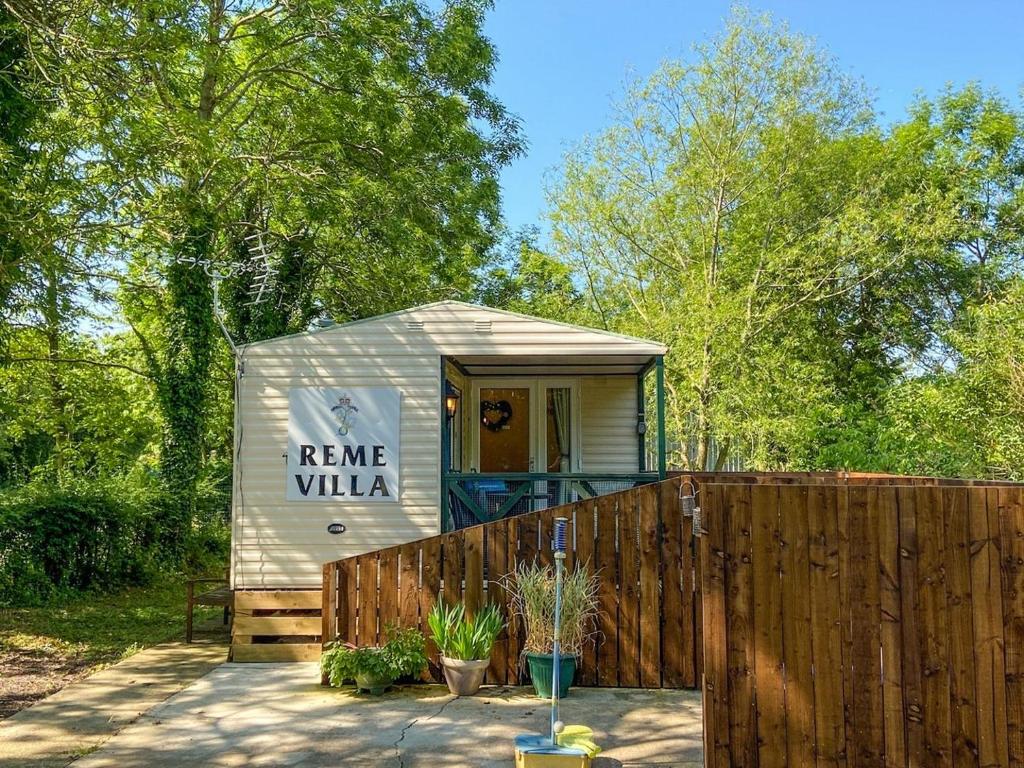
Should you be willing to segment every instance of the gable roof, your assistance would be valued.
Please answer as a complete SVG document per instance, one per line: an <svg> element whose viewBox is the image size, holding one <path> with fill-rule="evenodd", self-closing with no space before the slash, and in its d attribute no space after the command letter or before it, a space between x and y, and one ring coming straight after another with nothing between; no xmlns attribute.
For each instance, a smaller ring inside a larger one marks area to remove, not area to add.
<svg viewBox="0 0 1024 768"><path fill-rule="evenodd" d="M347 335L364 336L373 334L377 325L381 333L393 335L397 332L423 333L423 342L442 354L494 356L530 353L536 356L563 354L574 355L618 355L653 356L665 354L666 346L654 341L612 332L454 300L443 300L371 317L242 345L240 349L247 350L306 340L321 348L335 338L339 340Z"/></svg>

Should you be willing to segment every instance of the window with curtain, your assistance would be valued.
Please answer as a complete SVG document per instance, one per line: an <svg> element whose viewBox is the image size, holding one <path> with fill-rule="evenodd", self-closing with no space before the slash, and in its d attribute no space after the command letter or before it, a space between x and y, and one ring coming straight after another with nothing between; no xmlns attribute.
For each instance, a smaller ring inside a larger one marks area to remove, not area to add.
<svg viewBox="0 0 1024 768"><path fill-rule="evenodd" d="M572 471L571 440L571 390L567 388L548 388L547 393L547 473L567 473ZM569 499L569 483L554 480L555 488L548 489L554 503L566 503Z"/></svg>

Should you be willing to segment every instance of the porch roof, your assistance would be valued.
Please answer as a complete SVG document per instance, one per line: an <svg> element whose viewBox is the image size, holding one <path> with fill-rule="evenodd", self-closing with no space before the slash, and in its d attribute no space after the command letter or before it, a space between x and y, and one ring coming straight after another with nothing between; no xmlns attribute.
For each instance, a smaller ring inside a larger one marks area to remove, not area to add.
<svg viewBox="0 0 1024 768"><path fill-rule="evenodd" d="M535 355L463 355L448 357L449 361L458 366L466 375L475 376L497 375L504 376L613 375L618 374L637 374L650 365L656 356L649 354L579 354Z"/></svg>

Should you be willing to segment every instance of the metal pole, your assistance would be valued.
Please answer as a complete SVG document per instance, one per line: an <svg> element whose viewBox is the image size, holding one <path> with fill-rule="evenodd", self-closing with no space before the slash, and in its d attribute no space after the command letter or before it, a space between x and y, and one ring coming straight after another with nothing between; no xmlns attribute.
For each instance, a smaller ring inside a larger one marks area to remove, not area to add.
<svg viewBox="0 0 1024 768"><path fill-rule="evenodd" d="M550 735L552 747L557 745L557 735L561 730L561 726L558 716L558 709L560 678L560 631L563 573L565 555L565 539L567 518L559 517L554 520L554 537L553 546L555 562L555 597L552 660L553 660L550 721L551 731Z"/></svg>

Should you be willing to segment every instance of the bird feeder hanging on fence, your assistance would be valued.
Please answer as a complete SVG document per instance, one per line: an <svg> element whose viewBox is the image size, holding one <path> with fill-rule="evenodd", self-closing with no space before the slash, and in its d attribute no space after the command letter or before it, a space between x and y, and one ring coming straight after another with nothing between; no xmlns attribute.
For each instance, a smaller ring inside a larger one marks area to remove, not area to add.
<svg viewBox="0 0 1024 768"><path fill-rule="evenodd" d="M697 536L701 536L701 517L700 508L696 502L696 496L698 492L695 488L692 480L685 480L680 484L679 497L680 511L683 516L692 519L692 525L693 535Z"/></svg>

